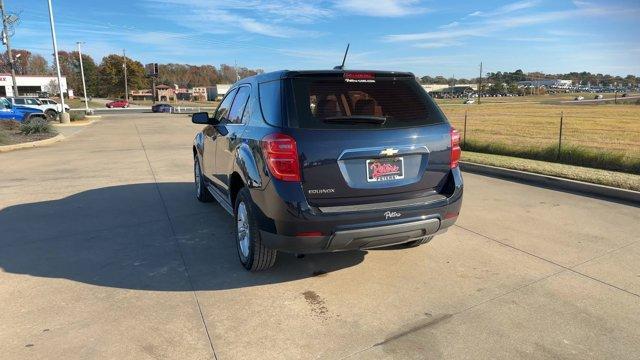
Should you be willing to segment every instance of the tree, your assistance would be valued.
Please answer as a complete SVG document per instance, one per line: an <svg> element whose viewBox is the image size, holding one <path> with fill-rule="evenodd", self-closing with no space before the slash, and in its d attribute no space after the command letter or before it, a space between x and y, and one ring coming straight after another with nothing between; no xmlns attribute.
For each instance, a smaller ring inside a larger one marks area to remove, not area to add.
<svg viewBox="0 0 640 360"><path fill-rule="evenodd" d="M82 94L83 89L80 65L79 53L76 51L69 52L63 51L59 51L58 54L62 74L67 78L68 87L74 90L76 94ZM88 95L95 94L97 93L97 67L92 57L86 54L82 54L84 72Z"/></svg>
<svg viewBox="0 0 640 360"><path fill-rule="evenodd" d="M49 96L54 96L57 94L59 94L59 88L57 79L51 79L44 88L43 90L46 92L47 92L51 95Z"/></svg>
<svg viewBox="0 0 640 360"><path fill-rule="evenodd" d="M37 75L47 75L50 73L48 63L46 59L41 55L37 54L33 54L30 58L30 60L26 68L26 74Z"/></svg>
<svg viewBox="0 0 640 360"><path fill-rule="evenodd" d="M124 57L116 54L112 54L103 58L101 63L97 71L97 79L98 83L97 90L98 95L109 97L125 97L124 74ZM128 86L129 90L135 90L149 88L149 81L145 76L145 71L143 66L140 62L127 58L127 64Z"/></svg>
<svg viewBox="0 0 640 360"><path fill-rule="evenodd" d="M224 64L223 63L220 67L220 80L224 83L235 83L237 80L237 75L236 70L234 67Z"/></svg>
<svg viewBox="0 0 640 360"><path fill-rule="evenodd" d="M33 54L30 51L21 49L14 49L12 53L14 60L14 68L17 75L44 75L48 73L46 60L41 55ZM0 72L8 73L11 71L8 53L6 51L0 55L0 60L3 64L0 64Z"/></svg>

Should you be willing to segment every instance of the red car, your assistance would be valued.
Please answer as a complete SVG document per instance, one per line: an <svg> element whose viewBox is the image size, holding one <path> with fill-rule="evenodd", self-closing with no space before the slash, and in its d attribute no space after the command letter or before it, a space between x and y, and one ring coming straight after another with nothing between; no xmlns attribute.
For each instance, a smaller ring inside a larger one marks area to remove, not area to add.
<svg viewBox="0 0 640 360"><path fill-rule="evenodd" d="M125 108L129 107L130 103L126 100L116 100L106 104L106 107L109 108Z"/></svg>

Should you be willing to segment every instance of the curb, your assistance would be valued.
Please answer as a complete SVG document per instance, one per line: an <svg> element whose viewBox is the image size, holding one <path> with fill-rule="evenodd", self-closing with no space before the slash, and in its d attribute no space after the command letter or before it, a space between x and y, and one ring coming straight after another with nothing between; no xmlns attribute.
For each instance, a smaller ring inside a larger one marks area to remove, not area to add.
<svg viewBox="0 0 640 360"><path fill-rule="evenodd" d="M92 118L87 121L82 120L68 123L69 124L56 123L58 124L53 124L54 127L78 127L87 126L92 124L98 120L93 118Z"/></svg>
<svg viewBox="0 0 640 360"><path fill-rule="evenodd" d="M534 185L577 193L583 195L588 195L595 196L610 200L627 202L636 205L640 204L640 192L584 182L551 176L516 170L474 163L464 162L460 162L462 171L500 178L519 181Z"/></svg>
<svg viewBox="0 0 640 360"><path fill-rule="evenodd" d="M44 146L58 142L65 138L63 134L59 134L51 138L37 141L16 144L0 146L0 153L5 152L21 149L39 147Z"/></svg>

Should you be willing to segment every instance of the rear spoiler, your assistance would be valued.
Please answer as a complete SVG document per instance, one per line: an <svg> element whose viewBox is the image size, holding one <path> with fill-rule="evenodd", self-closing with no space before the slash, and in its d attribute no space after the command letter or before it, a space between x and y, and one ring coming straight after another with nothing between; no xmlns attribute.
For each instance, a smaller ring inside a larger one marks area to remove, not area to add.
<svg viewBox="0 0 640 360"><path fill-rule="evenodd" d="M344 77L344 74L354 73L371 74L376 78L396 78L400 77L405 78L415 78L414 74L410 72L381 71L370 70L315 70L311 71L289 71L283 74L282 78L314 77L315 78L327 78Z"/></svg>

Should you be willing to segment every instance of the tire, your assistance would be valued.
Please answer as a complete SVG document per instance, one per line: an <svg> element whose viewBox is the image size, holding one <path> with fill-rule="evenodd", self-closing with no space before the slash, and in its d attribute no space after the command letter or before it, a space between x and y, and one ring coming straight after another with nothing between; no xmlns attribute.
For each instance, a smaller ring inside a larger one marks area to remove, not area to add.
<svg viewBox="0 0 640 360"><path fill-rule="evenodd" d="M52 109L48 109L44 112L47 119L47 120L52 121L56 120L58 115L58 111Z"/></svg>
<svg viewBox="0 0 640 360"><path fill-rule="evenodd" d="M197 154L194 158L194 180L196 192L196 198L201 202L207 203L208 202L212 202L214 199L211 193L207 190L201 168L199 162Z"/></svg>
<svg viewBox="0 0 640 360"><path fill-rule="evenodd" d="M433 235L431 236L427 236L422 238L422 239L409 242L405 243L404 246L408 248L416 247L422 245L423 245L429 242L433 239L434 236Z"/></svg>
<svg viewBox="0 0 640 360"><path fill-rule="evenodd" d="M252 272L262 271L271 268L275 263L277 255L277 251L272 249L266 248L262 243L260 234L255 216L253 211L254 207L248 188L242 188L237 195L234 210L234 216L236 224L236 242L239 259L244 268Z"/></svg>

